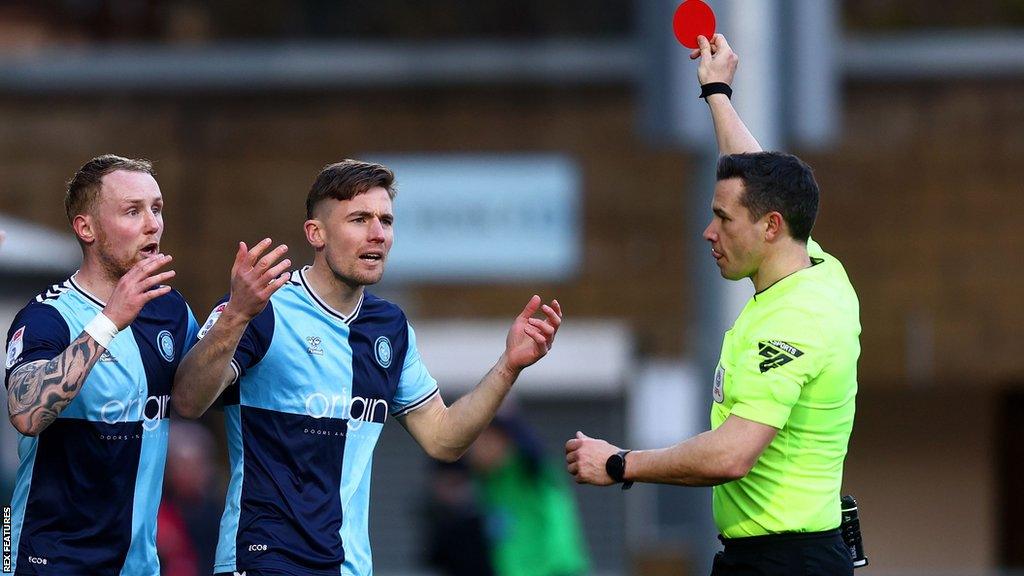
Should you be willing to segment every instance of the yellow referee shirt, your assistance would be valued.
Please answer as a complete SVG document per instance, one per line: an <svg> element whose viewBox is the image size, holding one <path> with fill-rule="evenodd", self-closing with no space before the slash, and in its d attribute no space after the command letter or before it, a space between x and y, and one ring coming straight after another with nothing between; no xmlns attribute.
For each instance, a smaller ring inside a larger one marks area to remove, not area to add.
<svg viewBox="0 0 1024 576"><path fill-rule="evenodd" d="M730 414L778 428L778 433L746 477L713 488L714 519L722 536L733 538L789 532L815 532L837 528L840 523L840 492L844 459L854 420L860 328L858 299L841 263L809 239L808 249L813 265L779 281L750 299L725 337L713 387L712 428L720 426Z"/></svg>

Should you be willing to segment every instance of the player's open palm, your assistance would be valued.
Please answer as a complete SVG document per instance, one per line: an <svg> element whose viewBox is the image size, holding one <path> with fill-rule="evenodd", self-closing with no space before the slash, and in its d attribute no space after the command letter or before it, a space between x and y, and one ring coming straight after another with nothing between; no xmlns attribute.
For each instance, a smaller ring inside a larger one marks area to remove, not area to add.
<svg viewBox="0 0 1024 576"><path fill-rule="evenodd" d="M562 311L557 300L552 300L550 305L541 304L541 299L538 295L534 295L514 322L508 333L506 341L506 358L510 367L520 370L533 364L546 355L553 344L554 339L562 320ZM542 311L546 318L533 318L538 311Z"/></svg>
<svg viewBox="0 0 1024 576"><path fill-rule="evenodd" d="M272 242L268 237L250 248L241 241L231 272L231 290L228 305L233 311L250 321L263 310L273 294L289 280L288 270L292 262L288 259L280 260L288 249L286 245L280 245L267 253Z"/></svg>
<svg viewBox="0 0 1024 576"><path fill-rule="evenodd" d="M103 310L103 314L109 318L119 330L123 330L134 321L142 309L148 302L169 292L172 287L162 284L175 276L175 271L171 270L160 272L158 271L172 261L172 256L159 254L142 260L134 265L117 283Z"/></svg>

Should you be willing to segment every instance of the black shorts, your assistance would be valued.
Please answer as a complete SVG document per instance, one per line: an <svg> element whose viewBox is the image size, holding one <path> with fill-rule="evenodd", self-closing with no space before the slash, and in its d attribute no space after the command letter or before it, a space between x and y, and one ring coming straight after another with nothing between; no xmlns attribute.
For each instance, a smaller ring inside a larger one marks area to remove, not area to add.
<svg viewBox="0 0 1024 576"><path fill-rule="evenodd" d="M711 576L853 576L852 560L838 529L824 532L810 533L792 533L732 539L720 538L725 549L715 555Z"/></svg>

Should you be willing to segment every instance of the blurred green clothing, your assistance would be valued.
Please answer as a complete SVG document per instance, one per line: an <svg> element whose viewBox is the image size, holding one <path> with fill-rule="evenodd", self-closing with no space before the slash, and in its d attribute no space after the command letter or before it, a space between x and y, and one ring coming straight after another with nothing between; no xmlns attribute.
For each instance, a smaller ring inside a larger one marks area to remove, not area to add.
<svg viewBox="0 0 1024 576"><path fill-rule="evenodd" d="M492 544L492 558L497 576L574 576L586 574L590 567L578 520L574 498L562 473L547 461L541 462L539 470L533 470L528 459L516 453L488 474L476 474L476 478Z"/></svg>

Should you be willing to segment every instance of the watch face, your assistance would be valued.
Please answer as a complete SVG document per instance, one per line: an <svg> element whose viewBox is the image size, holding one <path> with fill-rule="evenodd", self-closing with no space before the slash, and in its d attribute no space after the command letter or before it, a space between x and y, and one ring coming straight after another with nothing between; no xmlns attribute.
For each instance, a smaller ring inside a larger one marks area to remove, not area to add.
<svg viewBox="0 0 1024 576"><path fill-rule="evenodd" d="M617 482L623 482L625 463L622 453L617 453L610 456L606 462L606 471L613 480Z"/></svg>

